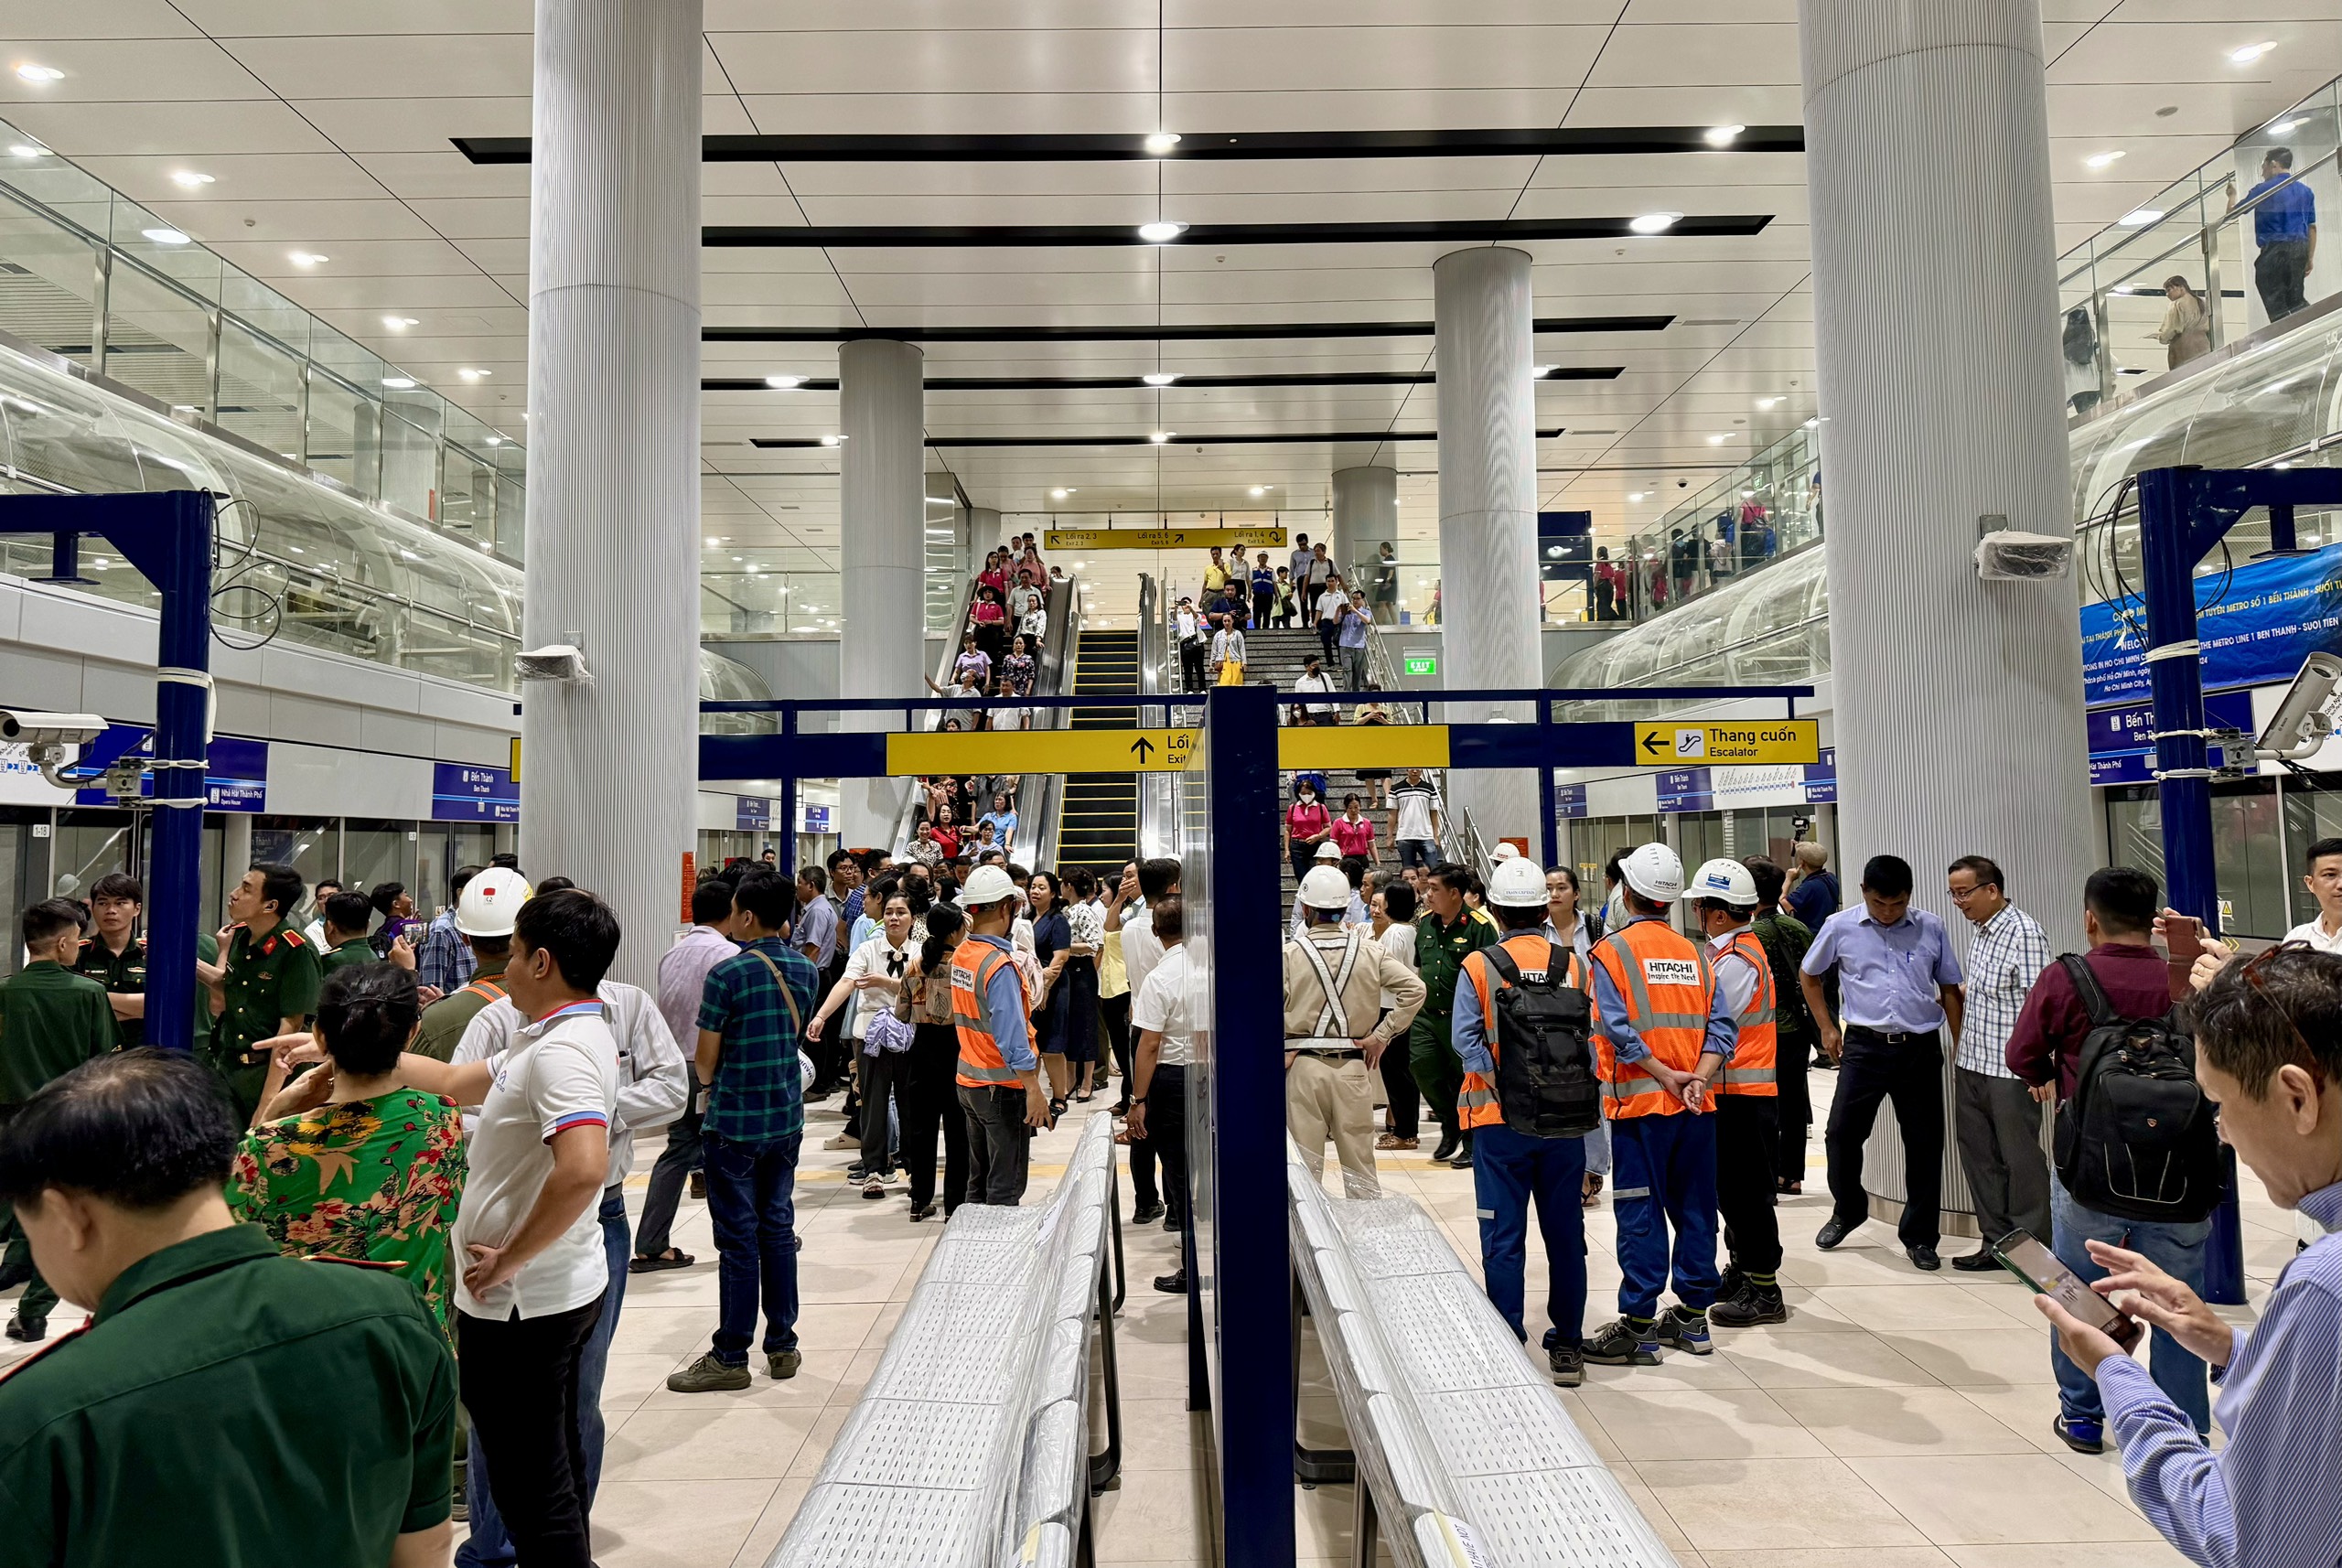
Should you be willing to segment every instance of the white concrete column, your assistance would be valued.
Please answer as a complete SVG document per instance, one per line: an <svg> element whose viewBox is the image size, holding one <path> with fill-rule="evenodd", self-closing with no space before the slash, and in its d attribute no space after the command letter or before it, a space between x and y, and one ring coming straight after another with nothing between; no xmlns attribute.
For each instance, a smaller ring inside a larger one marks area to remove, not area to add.
<svg viewBox="0 0 2342 1568"><path fill-rule="evenodd" d="M841 694L846 697L910 698L925 694L926 640L923 629L924 517L923 352L913 343L856 339L840 349L841 451L841 560L843 573ZM905 793L901 779L841 780L842 843L850 847L886 847ZM842 730L890 730L901 725L901 714L881 714L844 716Z"/></svg>
<svg viewBox="0 0 2342 1568"><path fill-rule="evenodd" d="M1377 569L1372 565L1381 543L1397 543L1397 473L1393 467L1369 466L1336 470L1332 475L1332 553L1350 586L1368 589L1371 600Z"/></svg>
<svg viewBox="0 0 2342 1568"><path fill-rule="evenodd" d="M524 646L573 641L582 648L591 683L532 683L523 690L521 862L532 876L566 874L612 905L625 935L613 976L647 987L681 918L681 861L694 846L698 671L702 5L699 0L538 0L535 10L530 295L530 460Z"/></svg>
<svg viewBox="0 0 2342 1568"><path fill-rule="evenodd" d="M1851 903L1866 857L1891 852L1913 865L1918 903L1941 914L1964 952L1969 927L1944 897L1944 867L1960 854L1986 854L2007 869L2012 897L2043 922L2056 949L2078 946L2079 889L2092 865L2079 635L2073 582L1980 582L1972 557L1982 515L2001 514L2020 531L2068 534L2071 519L2057 338L2039 325L2056 318L2055 248L2038 0L1934 0L1927 5L1880 5L1873 0L1799 0L1824 466L1829 477L1827 566L1839 780L1838 860ZM1901 1148L1885 1114L1864 1173L1877 1209L1900 1206ZM1949 1135L1943 1183L1947 1226L1970 1204ZM1908 156L1930 148L1928 179L1908 179ZM1946 743L1985 766L1939 766ZM1947 299L1992 300L1985 311L1945 311Z"/></svg>
<svg viewBox="0 0 2342 1568"><path fill-rule="evenodd" d="M1450 688L1529 688L1543 684L1540 663L1531 256L1516 249L1482 247L1449 253L1434 263L1443 681ZM1533 844L1542 841L1536 822L1538 792L1532 771L1451 773L1454 803L1469 810L1485 843L1524 835ZM1526 703L1501 712L1446 710L1451 720L1531 719Z"/></svg>

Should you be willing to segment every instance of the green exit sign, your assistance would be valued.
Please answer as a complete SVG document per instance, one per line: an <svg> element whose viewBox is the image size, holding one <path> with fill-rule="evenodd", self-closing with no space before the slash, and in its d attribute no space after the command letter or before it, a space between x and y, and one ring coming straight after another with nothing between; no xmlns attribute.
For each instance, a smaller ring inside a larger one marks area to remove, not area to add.
<svg viewBox="0 0 2342 1568"><path fill-rule="evenodd" d="M1403 673L1408 676L1436 676L1438 672L1438 660L1435 654L1410 654L1403 658Z"/></svg>

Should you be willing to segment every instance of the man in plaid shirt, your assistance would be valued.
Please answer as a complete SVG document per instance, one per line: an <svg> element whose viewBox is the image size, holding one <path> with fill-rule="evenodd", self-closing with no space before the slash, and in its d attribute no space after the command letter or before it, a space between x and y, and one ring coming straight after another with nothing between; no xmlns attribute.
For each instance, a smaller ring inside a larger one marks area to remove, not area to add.
<svg viewBox="0 0 2342 1568"><path fill-rule="evenodd" d="M482 867L468 865L457 870L449 878L449 905L432 920L416 951L417 984L437 990L442 995L451 995L471 981L477 972L477 958L456 927L461 893Z"/></svg>
<svg viewBox="0 0 2342 1568"><path fill-rule="evenodd" d="M671 1391L746 1391L751 1384L747 1355L760 1297L767 1319L762 1348L771 1379L792 1378L800 1364L795 1325L799 1313L793 1182L802 1141L803 1104L799 1053L803 1026L820 998L815 967L786 941L799 899L796 884L786 876L751 871L735 890L736 930L742 950L709 970L699 1011L696 1064L702 1080L711 1085L701 1128L710 1217L719 1253L720 1322L709 1352L667 1380Z"/></svg>
<svg viewBox="0 0 2342 1568"><path fill-rule="evenodd" d="M1954 1269L1978 1273L1998 1267L1988 1245L2019 1228L2046 1240L2051 1221L2048 1169L2041 1141L2042 1104L2033 1090L2006 1067L2005 1047L2034 982L2051 961L2049 943L2039 923L2007 900L2002 869L1988 857L1969 854L1952 863L1948 871L1948 894L1972 925L1973 940L1966 965L1965 1012L1956 1047L1956 1126L1959 1152L1985 1247L1952 1261Z"/></svg>

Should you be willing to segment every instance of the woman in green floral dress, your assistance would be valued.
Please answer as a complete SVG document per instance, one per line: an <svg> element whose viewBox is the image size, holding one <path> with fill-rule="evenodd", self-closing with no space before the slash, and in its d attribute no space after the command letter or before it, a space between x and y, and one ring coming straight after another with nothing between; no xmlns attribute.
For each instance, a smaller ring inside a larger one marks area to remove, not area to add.
<svg viewBox="0 0 2342 1568"><path fill-rule="evenodd" d="M258 1222L286 1254L358 1260L390 1266L415 1285L444 1330L449 1321L449 1234L467 1174L461 1118L451 1101L403 1087L397 1071L399 1055L415 1032L420 1008L414 972L386 963L343 968L328 978L318 1005L319 1037L329 1060L288 1086L271 1101L236 1155L227 1197L238 1219Z"/></svg>

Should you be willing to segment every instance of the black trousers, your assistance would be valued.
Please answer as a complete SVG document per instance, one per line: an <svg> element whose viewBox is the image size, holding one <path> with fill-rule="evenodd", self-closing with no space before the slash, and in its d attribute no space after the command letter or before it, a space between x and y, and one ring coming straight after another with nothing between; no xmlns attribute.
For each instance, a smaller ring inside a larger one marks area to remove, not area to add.
<svg viewBox="0 0 2342 1568"><path fill-rule="evenodd" d="M875 1056L865 1054L857 1058L862 1101L858 1136L862 1162L869 1172L884 1174L894 1168L889 1152L889 1101L899 1101L908 1067L908 1052L895 1053L882 1050ZM848 1047L860 1050L860 1043L847 1040Z"/></svg>
<svg viewBox="0 0 2342 1568"><path fill-rule="evenodd" d="M1124 1079L1120 1098L1126 1101L1129 1094L1129 1081L1133 1061L1133 1042L1129 1025L1130 1009L1133 999L1132 992L1127 990L1116 996L1101 998L1100 1007L1106 1042L1116 1068ZM1102 1071L1097 1076L1102 1081Z"/></svg>
<svg viewBox="0 0 2342 1568"><path fill-rule="evenodd" d="M1184 691L1192 692L1201 690L1205 684L1204 666L1209 645L1201 641L1183 641L1179 648Z"/></svg>
<svg viewBox="0 0 2342 1568"><path fill-rule="evenodd" d="M1724 1092L1715 1098L1718 1206L1730 1262L1745 1272L1768 1275L1778 1270L1783 1255L1776 1208L1776 1173L1778 1161L1778 1102L1776 1097Z"/></svg>
<svg viewBox="0 0 2342 1568"><path fill-rule="evenodd" d="M1904 1246L1935 1246L1940 1240L1939 1203L1944 1120L1943 1057L1939 1030L1892 1039L1864 1027L1847 1028L1838 1085L1826 1133L1829 1184L1837 1218L1856 1224L1868 1216L1868 1202L1862 1178L1864 1144L1874 1126L1881 1102L1891 1100L1905 1147L1907 1202L1897 1230Z"/></svg>
<svg viewBox="0 0 2342 1568"><path fill-rule="evenodd" d="M1807 1034L1781 1031L1777 1047L1778 1126L1776 1179L1801 1184L1805 1177L1808 1129L1812 1122L1809 1076L1811 1069L1812 1039Z"/></svg>
<svg viewBox="0 0 2342 1568"><path fill-rule="evenodd" d="M1146 1143L1162 1169L1161 1195L1173 1217L1184 1217L1188 1203L1187 1103L1187 1069L1184 1066L1158 1064L1149 1085L1145 1115Z"/></svg>
<svg viewBox="0 0 2342 1568"><path fill-rule="evenodd" d="M581 1363L603 1306L599 1296L583 1306L545 1316L493 1320L457 1312L459 1386L478 1442L493 1459L495 1501L521 1563L528 1568L592 1568L586 1461L578 1420Z"/></svg>
<svg viewBox="0 0 2342 1568"><path fill-rule="evenodd" d="M2276 321L2307 307L2304 284L2311 262L2307 239L2284 239L2267 242L2259 248L2255 263L2255 283L2271 321Z"/></svg>
<svg viewBox="0 0 2342 1568"><path fill-rule="evenodd" d="M683 1114L668 1127L665 1146L651 1172L635 1241L636 1256L655 1256L669 1250L672 1224L688 1174L703 1168L701 1133L705 1089L694 1081Z"/></svg>
<svg viewBox="0 0 2342 1568"><path fill-rule="evenodd" d="M901 1158L908 1180L908 1197L913 1208L923 1208L937 1197L937 1135L940 1128L943 1144L942 1199L947 1217L959 1207L966 1192L969 1149L965 1118L957 1097L957 1036L951 1024L919 1024L907 1067L896 1079Z"/></svg>
<svg viewBox="0 0 2342 1568"><path fill-rule="evenodd" d="M1339 621L1321 619L1315 623L1324 654L1324 662L1330 666L1336 662L1335 646L1339 628Z"/></svg>
<svg viewBox="0 0 2342 1568"><path fill-rule="evenodd" d="M1400 1039L1386 1047L1378 1068L1386 1091L1388 1126L1394 1136L1404 1139L1419 1138L1421 1097L1405 1040Z"/></svg>

